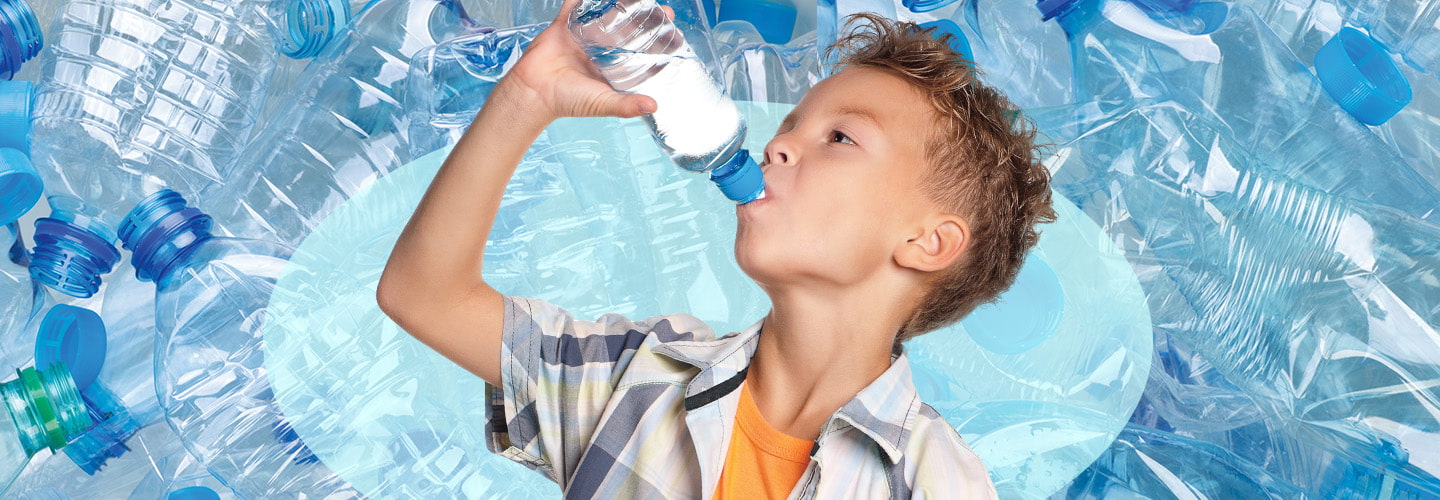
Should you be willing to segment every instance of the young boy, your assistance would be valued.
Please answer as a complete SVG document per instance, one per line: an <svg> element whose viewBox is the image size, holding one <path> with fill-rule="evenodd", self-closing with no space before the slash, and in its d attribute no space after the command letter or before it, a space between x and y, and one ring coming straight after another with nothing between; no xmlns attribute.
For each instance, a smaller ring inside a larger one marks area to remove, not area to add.
<svg viewBox="0 0 1440 500"><path fill-rule="evenodd" d="M690 315L675 314L634 321L611 313L586 322L545 301L503 296L481 280L483 250L506 183L528 147L551 121L564 116L639 116L657 109L650 97L617 93L608 86L563 27L571 0L501 82L444 164L397 242L376 294L382 309L410 334L488 382L490 449L545 474L560 485L566 498L991 498L996 492L982 464L954 429L916 395L902 341L952 323L1009 287L1037 236L1033 225L1052 219L1047 173L1037 160L1033 137L1002 95L978 82L973 68L930 34L877 17L836 44L844 55L840 72L816 84L783 123L762 154L767 198L737 207L737 263L770 297L773 309L750 329L721 336Z"/></svg>

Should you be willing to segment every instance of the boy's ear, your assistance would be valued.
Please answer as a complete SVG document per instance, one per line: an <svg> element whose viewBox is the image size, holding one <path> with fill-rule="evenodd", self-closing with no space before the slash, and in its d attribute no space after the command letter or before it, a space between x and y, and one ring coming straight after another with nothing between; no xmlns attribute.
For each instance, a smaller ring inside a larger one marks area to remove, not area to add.
<svg viewBox="0 0 1440 500"><path fill-rule="evenodd" d="M924 272L937 271L948 267L959 259L967 249L971 235L968 223L965 219L953 214L937 213L896 249L894 257L898 265Z"/></svg>

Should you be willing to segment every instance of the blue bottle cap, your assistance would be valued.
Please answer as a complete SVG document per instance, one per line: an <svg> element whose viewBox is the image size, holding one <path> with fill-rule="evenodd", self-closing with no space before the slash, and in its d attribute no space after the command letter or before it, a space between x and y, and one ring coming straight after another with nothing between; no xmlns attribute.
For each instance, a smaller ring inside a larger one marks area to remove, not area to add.
<svg viewBox="0 0 1440 500"><path fill-rule="evenodd" d="M745 149L740 149L723 165L711 172L710 179L715 182L724 195L738 204L745 204L760 198L764 196L764 180L762 170Z"/></svg>
<svg viewBox="0 0 1440 500"><path fill-rule="evenodd" d="M105 325L97 314L87 309L64 304L59 304L52 307L43 320L37 333L34 358L37 366L47 366L55 362L62 362L69 368L77 388L83 391L94 382L103 365L107 350Z"/></svg>
<svg viewBox="0 0 1440 500"><path fill-rule="evenodd" d="M349 2L345 0L289 0L286 9L285 31L278 45L281 53L295 59L303 59L315 57L335 37L337 33L349 24L352 16Z"/></svg>
<svg viewBox="0 0 1440 500"><path fill-rule="evenodd" d="M6 81L0 80L0 148L16 148L28 154L30 147L30 134L35 88L31 82L25 81Z"/></svg>
<svg viewBox="0 0 1440 500"><path fill-rule="evenodd" d="M1353 28L1347 27L1342 29L1317 52L1315 62L1316 73L1328 94L1356 119L1368 125L1377 126L1383 124L1411 101L1412 93L1409 83L1384 47L1368 35Z"/></svg>
<svg viewBox="0 0 1440 500"><path fill-rule="evenodd" d="M96 423L82 434L71 439L63 451L80 469L91 475L101 470L110 458L120 457L130 450L124 443L140 429L141 425L116 397L101 384L93 384L80 392L91 419Z"/></svg>
<svg viewBox="0 0 1440 500"><path fill-rule="evenodd" d="M949 44L952 49L963 58L968 61L973 61L971 49L967 39L957 24L949 19L942 19L921 24L918 26L923 29L934 28L933 37L940 39L945 35L952 35L949 39Z"/></svg>
<svg viewBox="0 0 1440 500"><path fill-rule="evenodd" d="M921 13L930 11L942 8L954 2L956 0L903 0L901 4L912 12Z"/></svg>
<svg viewBox="0 0 1440 500"><path fill-rule="evenodd" d="M31 163L29 157L17 148L0 148L0 225L7 224L20 218L34 206L42 194L43 186L41 179Z"/></svg>
<svg viewBox="0 0 1440 500"><path fill-rule="evenodd" d="M767 43L784 44L789 42L793 33L797 16L796 7L788 0L722 0L719 6L719 22L734 20L745 21L753 25Z"/></svg>
<svg viewBox="0 0 1440 500"><path fill-rule="evenodd" d="M219 500L220 496L212 489L204 486L192 486L173 491L166 496L167 500Z"/></svg>
<svg viewBox="0 0 1440 500"><path fill-rule="evenodd" d="M8 80L18 72L22 64L35 56L44 44L38 20L25 0L0 0L0 80Z"/></svg>

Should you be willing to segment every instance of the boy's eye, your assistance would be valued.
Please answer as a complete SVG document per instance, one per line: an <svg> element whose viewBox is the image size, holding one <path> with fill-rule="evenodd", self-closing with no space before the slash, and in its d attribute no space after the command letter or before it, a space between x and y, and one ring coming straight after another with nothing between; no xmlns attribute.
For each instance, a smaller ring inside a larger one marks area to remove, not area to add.
<svg viewBox="0 0 1440 500"><path fill-rule="evenodd" d="M831 140L835 142L838 142L850 144L854 144L852 140L842 132L838 131L832 131Z"/></svg>

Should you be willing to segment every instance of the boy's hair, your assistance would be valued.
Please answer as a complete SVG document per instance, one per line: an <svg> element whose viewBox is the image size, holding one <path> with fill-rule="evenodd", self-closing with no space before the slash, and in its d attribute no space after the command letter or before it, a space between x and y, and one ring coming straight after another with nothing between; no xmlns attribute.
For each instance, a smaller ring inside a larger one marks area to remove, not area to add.
<svg viewBox="0 0 1440 500"><path fill-rule="evenodd" d="M827 50L843 54L836 70L861 67L888 70L925 92L938 117L924 152L933 167L924 179L926 196L969 222L971 233L965 255L950 267L936 273L917 307L896 336L895 344L954 323L981 305L994 300L1013 284L1027 253L1039 240L1035 225L1054 221L1047 169L1041 164L1033 125L1018 112L1001 92L978 81L979 69L951 49L948 34L939 40L932 36L933 28L922 30L912 23L894 21L865 12L848 17L845 35Z"/></svg>

